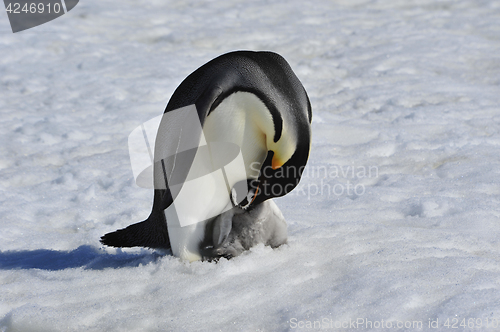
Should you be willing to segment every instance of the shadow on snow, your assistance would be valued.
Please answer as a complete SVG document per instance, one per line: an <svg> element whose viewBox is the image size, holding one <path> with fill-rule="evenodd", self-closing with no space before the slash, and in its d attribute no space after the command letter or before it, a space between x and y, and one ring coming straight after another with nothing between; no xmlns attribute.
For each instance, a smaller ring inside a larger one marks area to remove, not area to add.
<svg viewBox="0 0 500 332"><path fill-rule="evenodd" d="M127 253L120 250L115 254L110 254L88 245L83 245L71 251L60 251L43 249L22 251L10 251L0 252L0 270L23 269L39 269L51 271L82 267L86 269L99 270L107 268L112 268L135 267L153 262L163 256L155 252Z"/></svg>

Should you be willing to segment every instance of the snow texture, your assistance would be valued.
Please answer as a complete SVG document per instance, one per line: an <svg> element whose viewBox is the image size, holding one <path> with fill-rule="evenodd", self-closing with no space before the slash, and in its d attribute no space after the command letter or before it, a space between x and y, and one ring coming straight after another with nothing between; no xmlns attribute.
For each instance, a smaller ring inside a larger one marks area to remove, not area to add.
<svg viewBox="0 0 500 332"><path fill-rule="evenodd" d="M500 1L445 0L219 1L85 1L60 18L35 28L12 34L5 10L0 15L0 331L187 331L390 330L428 331L457 321L458 330L492 330L500 324ZM217 55L237 49L268 50L283 54L305 86L313 106L313 140L309 163L299 188L276 201L288 222L289 243L275 250L261 245L230 261L186 263L168 254L141 249L117 250L100 246L98 239L103 234L145 219L151 210L153 193L134 184L126 140L132 129L162 113L174 89L191 72Z"/></svg>

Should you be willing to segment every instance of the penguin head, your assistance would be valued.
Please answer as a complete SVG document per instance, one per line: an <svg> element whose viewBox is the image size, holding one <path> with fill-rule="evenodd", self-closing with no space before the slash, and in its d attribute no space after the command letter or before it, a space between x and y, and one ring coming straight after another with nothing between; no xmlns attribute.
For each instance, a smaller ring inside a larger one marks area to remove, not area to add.
<svg viewBox="0 0 500 332"><path fill-rule="evenodd" d="M253 179L248 179L248 185L249 191L246 197L238 206L248 210L269 199L286 195L298 185L309 155L310 145L310 118L302 113L295 113L292 111L287 111L275 112L271 109L267 109L267 114L259 114L260 128L265 138L265 150L267 154L260 167L259 175Z"/></svg>

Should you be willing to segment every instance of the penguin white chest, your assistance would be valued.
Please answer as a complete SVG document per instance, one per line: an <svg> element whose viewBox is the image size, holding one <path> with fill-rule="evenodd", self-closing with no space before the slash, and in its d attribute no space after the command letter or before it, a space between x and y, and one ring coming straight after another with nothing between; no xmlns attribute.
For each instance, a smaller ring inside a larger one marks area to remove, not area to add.
<svg viewBox="0 0 500 332"><path fill-rule="evenodd" d="M206 119L203 129L207 142L227 142L235 144L240 148L245 164L248 178L256 178L255 167L250 168L254 162L262 163L267 155L267 140L266 133L274 133L274 127L271 114L264 104L258 97L251 93L245 92L237 92L229 96L216 107L209 115Z"/></svg>
<svg viewBox="0 0 500 332"><path fill-rule="evenodd" d="M213 150L217 147L224 149L224 143L228 148L237 147L237 154L242 162L233 162L231 167L226 166L223 173L225 184L221 186L212 177L216 176L215 172L211 174L207 180L198 180L198 185L182 198L181 204L188 205L183 211L183 218L190 221L188 226L178 220L177 210L170 206L165 212L171 246L174 255L190 261L201 260L200 245L207 235L211 238L212 234L205 234L206 224L213 218L233 207L230 198L230 191L237 182L257 178L259 174L257 172L267 155L266 132L273 130L271 114L259 98L250 93L238 92L229 96L216 108L207 117L203 126L203 134L200 140L199 147L209 146L208 150L199 149L192 165L201 165L202 169L206 165L214 166L218 162L213 158L218 158L231 160L233 156L228 157L228 152L217 153ZM193 186L186 182L184 186Z"/></svg>

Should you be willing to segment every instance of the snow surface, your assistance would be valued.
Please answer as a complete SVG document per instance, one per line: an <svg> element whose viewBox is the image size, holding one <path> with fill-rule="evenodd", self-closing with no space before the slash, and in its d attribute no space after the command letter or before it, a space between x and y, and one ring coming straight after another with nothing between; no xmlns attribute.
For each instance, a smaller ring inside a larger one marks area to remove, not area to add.
<svg viewBox="0 0 500 332"><path fill-rule="evenodd" d="M474 330L495 330L492 324L500 324L500 87L500 1L465 0L447 1L426 0L242 1L83 1L62 17L38 27L13 35L5 12L0 10L0 300L0 331L272 331L305 330L316 321L333 330L386 330L389 321L393 330L430 331L429 322L437 322L442 330L447 319L474 319ZM135 186L127 148L127 137L133 129L161 113L174 89L190 72L217 55L237 49L272 50L285 56L308 91L313 107L313 144L307 173L296 191L277 201L289 224L289 244L275 250L261 245L230 261L187 263L169 255L142 249L117 250L100 246L99 236L147 218L152 204L152 191ZM373 325L350 325L358 319L370 320ZM422 328L409 324L422 321Z"/></svg>

